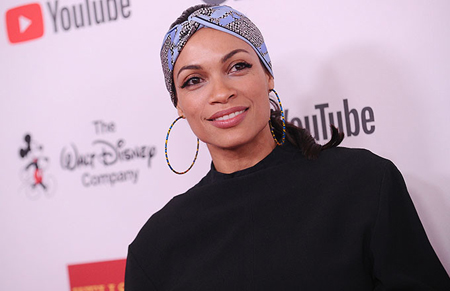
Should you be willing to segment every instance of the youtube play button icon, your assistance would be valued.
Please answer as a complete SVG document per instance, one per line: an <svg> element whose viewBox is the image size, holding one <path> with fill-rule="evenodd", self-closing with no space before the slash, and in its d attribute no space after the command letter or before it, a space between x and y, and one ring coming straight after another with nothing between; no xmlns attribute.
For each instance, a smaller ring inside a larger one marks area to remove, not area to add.
<svg viewBox="0 0 450 291"><path fill-rule="evenodd" d="M44 32L42 12L40 4L36 3L26 5L17 7L11 9L6 12L6 19L8 38L11 43L17 43L26 41L42 37Z"/></svg>

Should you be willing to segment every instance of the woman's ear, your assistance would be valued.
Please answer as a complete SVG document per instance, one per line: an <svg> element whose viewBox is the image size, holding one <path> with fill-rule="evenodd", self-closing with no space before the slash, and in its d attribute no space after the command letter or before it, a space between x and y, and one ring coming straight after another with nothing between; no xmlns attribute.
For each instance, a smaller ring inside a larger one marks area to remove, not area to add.
<svg viewBox="0 0 450 291"><path fill-rule="evenodd" d="M184 116L184 112L183 111L180 107L178 103L177 106L178 107L176 107L178 112L178 116Z"/></svg>
<svg viewBox="0 0 450 291"><path fill-rule="evenodd" d="M273 76L272 76L269 74L267 74L268 78L269 78L268 81L269 91L273 89L274 89L274 80Z"/></svg>

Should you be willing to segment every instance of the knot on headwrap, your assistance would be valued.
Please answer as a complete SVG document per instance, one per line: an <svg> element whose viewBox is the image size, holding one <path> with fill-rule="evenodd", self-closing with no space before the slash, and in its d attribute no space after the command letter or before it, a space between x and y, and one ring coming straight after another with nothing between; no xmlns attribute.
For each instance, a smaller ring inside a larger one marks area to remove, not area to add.
<svg viewBox="0 0 450 291"><path fill-rule="evenodd" d="M239 38L249 44L255 51L269 73L273 76L271 61L262 35L258 28L243 14L227 6L215 6L211 7L203 7L193 12L186 21L176 25L165 35L160 55L165 81L166 87L170 94L172 102L176 106L177 102L174 90L173 79L173 71L174 65L181 51L187 42L194 33L201 28L206 27L211 28L225 32Z"/></svg>

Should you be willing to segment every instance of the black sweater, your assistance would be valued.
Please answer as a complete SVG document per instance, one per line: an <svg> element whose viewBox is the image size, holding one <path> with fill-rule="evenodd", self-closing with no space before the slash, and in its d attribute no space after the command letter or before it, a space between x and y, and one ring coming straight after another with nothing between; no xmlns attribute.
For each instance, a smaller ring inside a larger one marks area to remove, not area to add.
<svg viewBox="0 0 450 291"><path fill-rule="evenodd" d="M184 194L175 197L162 209L150 218L129 248L126 270L125 287L126 291L147 290L440 290L450 290L450 279L439 261L428 240L408 193L402 176L392 163L365 150L335 148L323 151L317 160L308 160L294 147L288 144L277 148L254 167L231 174L222 174L212 169L198 184Z"/></svg>

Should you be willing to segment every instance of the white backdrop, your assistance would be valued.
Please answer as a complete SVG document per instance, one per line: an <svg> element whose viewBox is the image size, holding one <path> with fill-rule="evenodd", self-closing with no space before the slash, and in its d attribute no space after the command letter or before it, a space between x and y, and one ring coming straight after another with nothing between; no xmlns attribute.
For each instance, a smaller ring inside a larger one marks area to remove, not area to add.
<svg viewBox="0 0 450 291"><path fill-rule="evenodd" d="M209 169L210 159L204 144L194 169L185 176L174 175L164 163L164 135L177 114L165 89L159 58L161 41L169 26L185 8L199 2L175 0L159 2L132 0L59 0L39 1L43 20L43 34L30 32L36 39L12 44L8 39L6 23L11 30L15 24L6 16L9 9L31 3L23 0L2 0L0 4L1 17L0 44L0 182L0 290L69 290L67 265L125 258L128 245L151 214L161 208L170 198L194 185ZM445 0L425 1L414 0L386 1L306 1L230 0L223 3L242 11L257 24L265 37L274 67L276 87L290 120L310 121L311 131L315 132L313 118L317 119L317 138L324 144L322 115L327 127L330 112L335 120L341 115L346 136L342 146L367 148L380 155L393 160L402 172L430 240L446 269L450 270L450 162L449 154L450 66L450 2ZM195 138L186 125L179 122L172 132L169 148L172 165L179 169L187 167L195 152ZM46 189L39 185L33 188L34 158L42 171L42 181ZM105 21L97 24L93 10L103 4ZM27 133L31 136L30 152L23 159L18 152L28 147L24 138ZM31 18L32 24L22 21L22 30L27 26L39 30L35 19ZM84 11L84 27L81 27L79 8ZM358 114L359 133L354 118ZM86 4L91 8L88 19Z"/></svg>

